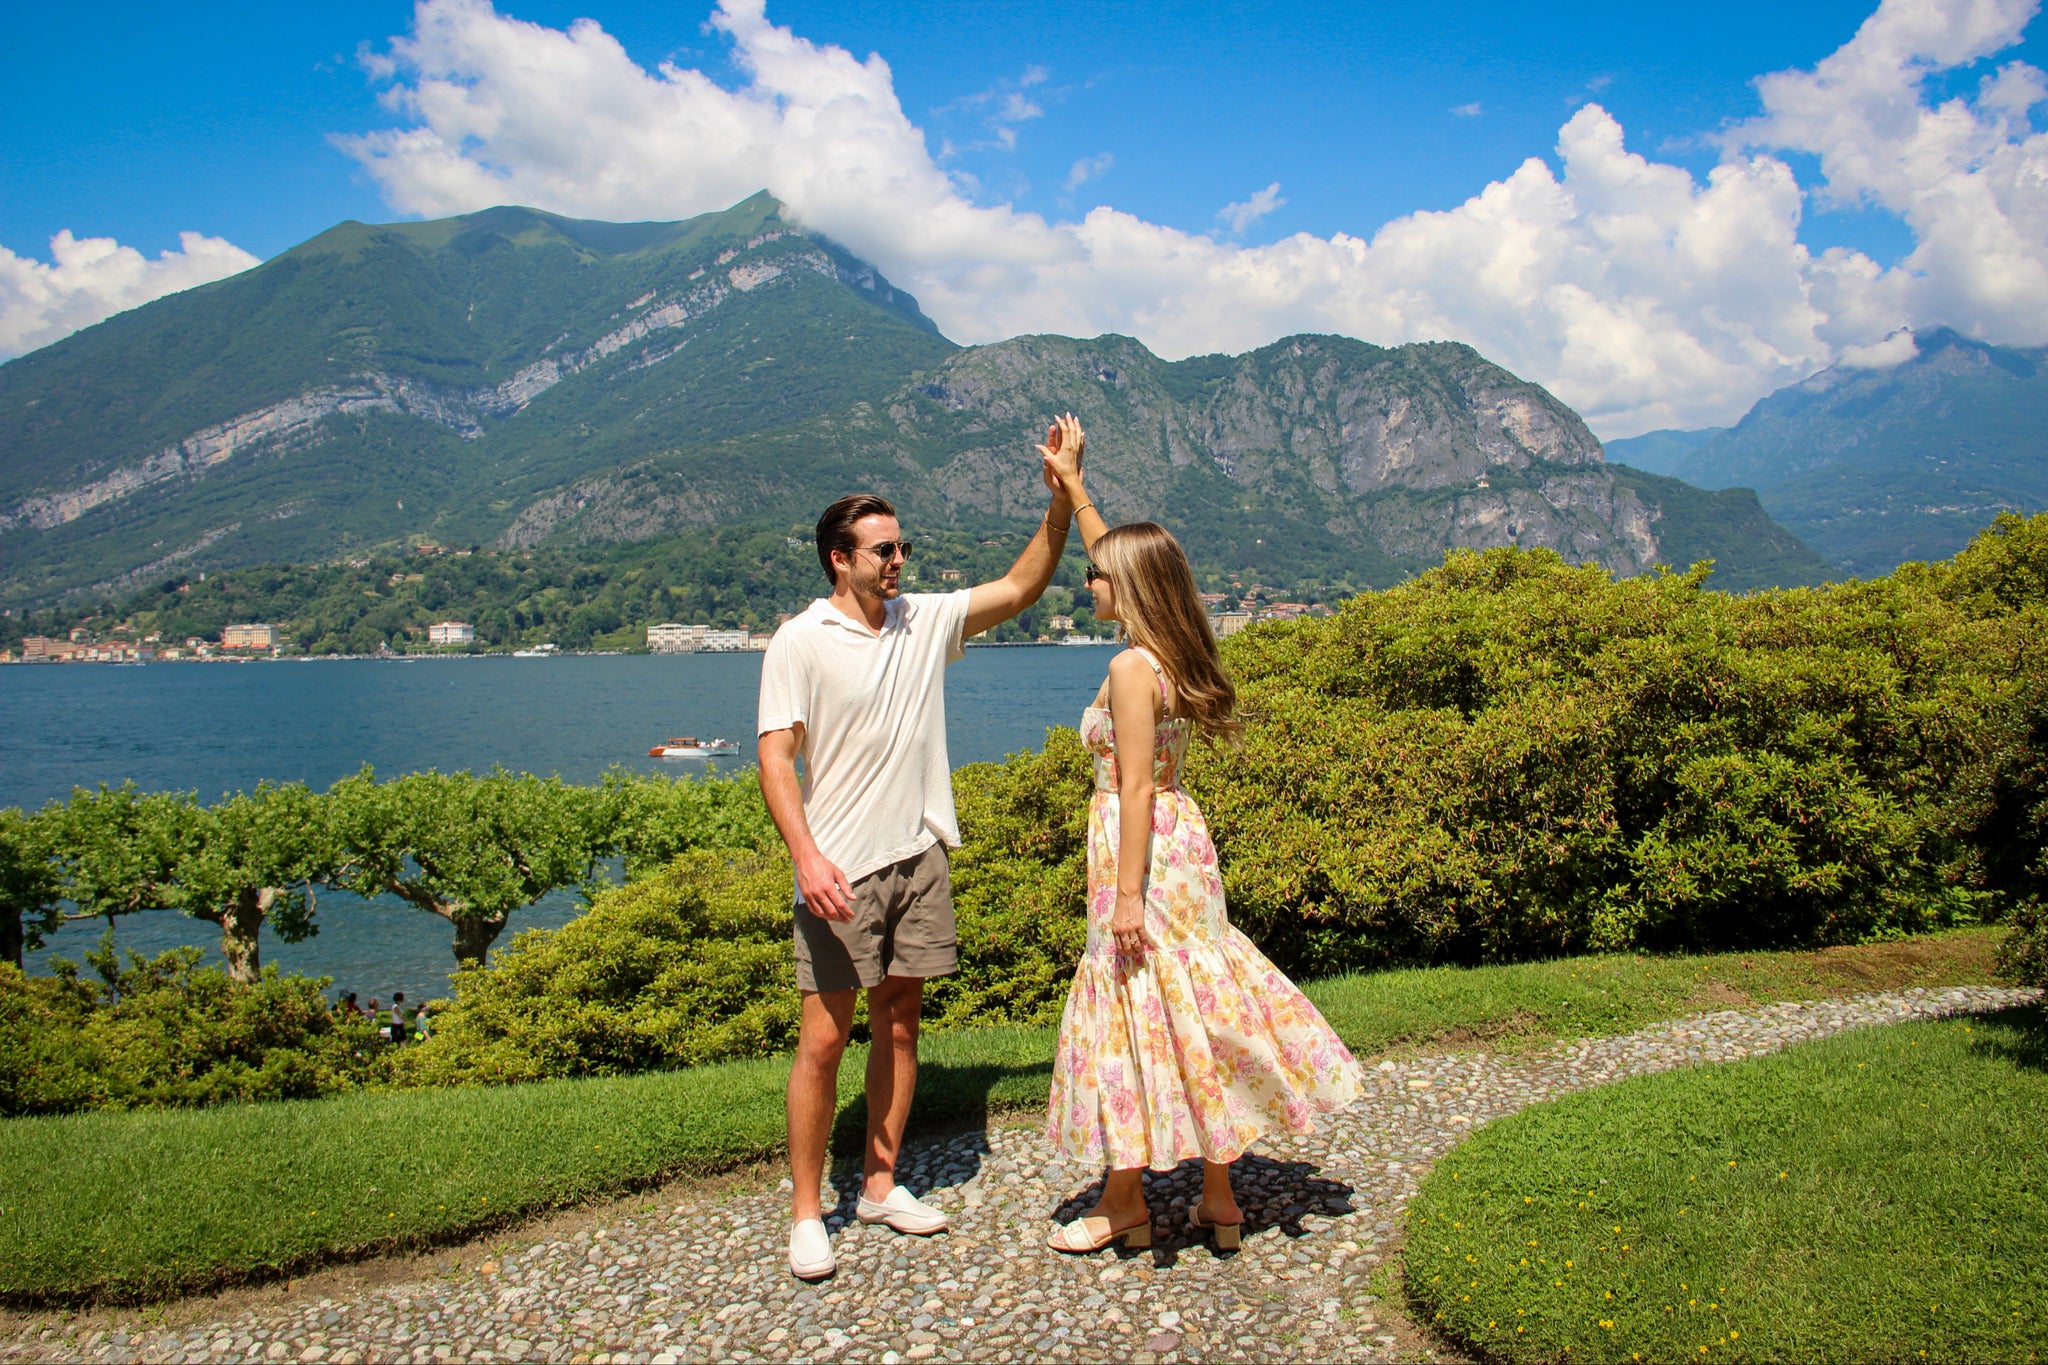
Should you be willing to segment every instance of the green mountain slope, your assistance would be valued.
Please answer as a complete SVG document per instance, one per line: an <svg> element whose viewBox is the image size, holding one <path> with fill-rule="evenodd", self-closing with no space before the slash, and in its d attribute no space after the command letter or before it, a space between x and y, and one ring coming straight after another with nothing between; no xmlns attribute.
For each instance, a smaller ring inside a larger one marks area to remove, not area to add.
<svg viewBox="0 0 2048 1365"><path fill-rule="evenodd" d="M155 302L0 367L0 606L159 584L205 568L357 558L410 544L629 543L688 529L788 527L851 487L885 490L926 525L969 531L1029 524L1043 503L1031 450L1049 413L1073 408L1088 422L1104 508L1118 519L1157 516L1187 534L1204 564L1257 581L1346 589L1388 584L1436 563L1448 548L1539 544L1625 574L1711 556L1729 586L1815 581L1824 570L1745 501L1610 467L1576 413L1463 345L1384 348L1336 337L1294 337L1247 354L1164 362L1131 338L1024 337L962 351L868 265L786 220L773 199L763 195L684 223L603 224L512 208L401 226L346 223L243 275Z"/></svg>
<svg viewBox="0 0 2048 1365"><path fill-rule="evenodd" d="M791 520L847 488L876 488L923 520L1034 518L1043 498L1029 453L1044 414L1071 409L1087 423L1097 495L1112 521L1156 516L1187 537L1204 560L1273 581L1381 587L1438 562L1446 548L1541 544L1623 574L1713 557L1727 586L1819 582L1826 566L1765 517L1750 496L1714 495L1678 482L1606 466L1597 441L1568 407L1459 344L1433 343L1386 349L1339 337L1296 336L1246 354L1163 362L1134 339L1033 336L966 350L886 396L790 428L687 447L573 483L527 508L504 537L514 547L558 540L625 541L732 520L752 509Z"/></svg>
<svg viewBox="0 0 2048 1365"><path fill-rule="evenodd" d="M1708 441L1674 467L1676 476L1707 488L1753 487L1770 515L1843 570L1860 575L1881 575L1907 560L1951 556L2001 510L2032 512L2048 507L2048 348L2020 349L1985 345L1943 328L1916 338L1919 353L1905 364L1879 371L1835 367L1764 398L1737 425Z"/></svg>
<svg viewBox="0 0 2048 1365"><path fill-rule="evenodd" d="M511 207L435 222L375 227L348 222L243 275L155 302L0 367L0 600L32 598L178 565L318 558L403 539L476 540L499 532L532 490L669 445L789 424L886 387L953 351L909 299L844 251L787 224L765 194L722 213L674 224L594 224Z"/></svg>

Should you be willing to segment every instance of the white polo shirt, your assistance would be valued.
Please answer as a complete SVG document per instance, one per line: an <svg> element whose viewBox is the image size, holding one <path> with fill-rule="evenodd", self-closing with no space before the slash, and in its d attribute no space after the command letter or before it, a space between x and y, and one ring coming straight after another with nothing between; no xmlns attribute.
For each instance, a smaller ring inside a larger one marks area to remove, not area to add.
<svg viewBox="0 0 2048 1365"><path fill-rule="evenodd" d="M908 594L887 602L879 635L821 598L777 630L763 659L757 734L804 725L802 792L806 819L819 850L852 882L939 843L960 846L951 788L944 705L944 667L964 656L963 640L970 590L941 594Z"/></svg>

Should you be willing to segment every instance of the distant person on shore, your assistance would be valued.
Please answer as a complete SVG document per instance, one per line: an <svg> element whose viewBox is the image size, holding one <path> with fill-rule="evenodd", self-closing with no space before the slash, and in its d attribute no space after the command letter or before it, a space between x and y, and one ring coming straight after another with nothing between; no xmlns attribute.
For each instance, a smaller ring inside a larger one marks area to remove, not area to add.
<svg viewBox="0 0 2048 1365"><path fill-rule="evenodd" d="M363 1011L357 1000L357 993L353 991L347 991L341 997L334 1012L348 1018L363 1018Z"/></svg>
<svg viewBox="0 0 2048 1365"><path fill-rule="evenodd" d="M431 1035L430 1003L424 1003L416 1010L412 1023L412 1032L419 1041L426 1041Z"/></svg>
<svg viewBox="0 0 2048 1365"><path fill-rule="evenodd" d="M914 1090L923 983L956 970L957 954L946 850L958 844L945 730L944 669L963 656L963 642L1035 604L1056 571L1072 517L1060 477L1078 475L1084 440L1078 420L1064 416L1040 454L1051 505L1013 567L998 580L955 592L900 595L899 576L912 551L891 504L874 494L852 494L833 503L816 523L816 549L832 593L778 629L763 660L758 725L761 783L767 806L792 856L795 872L794 941L801 1006L799 1042L788 1087L788 1125L794 1188L790 1267L801 1278L830 1275L836 1262L821 1212L821 1193L840 1062L850 1036L858 990L866 990L872 1041L866 1077L868 1130L858 1218L918 1236L942 1231L948 1218L895 1183L894 1170Z"/></svg>
<svg viewBox="0 0 2048 1365"><path fill-rule="evenodd" d="M388 1039L388 1033L380 1017L381 1010L380 1001L375 997L371 997L366 1006L367 1017L376 1033Z"/></svg>
<svg viewBox="0 0 2048 1365"><path fill-rule="evenodd" d="M1047 1134L1061 1153L1107 1167L1101 1198L1085 1215L1053 1231L1053 1250L1088 1254L1118 1239L1134 1249L1151 1245L1153 1222L1142 1184L1142 1169L1169 1170L1193 1156L1203 1159L1203 1191L1187 1222L1226 1250L1239 1246L1243 1216L1230 1183L1230 1164L1266 1132L1310 1133L1314 1115L1347 1107L1363 1090L1354 1058L1309 1001L1229 920L1216 854L1201 808L1179 783L1191 737L1236 740L1235 688L1225 671L1185 553L1169 531L1149 521L1108 528L1087 497L1078 468L1062 480L1091 559L1087 577L1097 619L1117 622L1131 647L1110 660L1107 677L1080 721L1080 736L1095 760L1087 839L1087 943L1066 1003L1054 1059Z"/></svg>
<svg viewBox="0 0 2048 1365"><path fill-rule="evenodd" d="M408 1031L404 991L394 992L390 1014L389 1037L391 1042L397 1045L406 1041Z"/></svg>

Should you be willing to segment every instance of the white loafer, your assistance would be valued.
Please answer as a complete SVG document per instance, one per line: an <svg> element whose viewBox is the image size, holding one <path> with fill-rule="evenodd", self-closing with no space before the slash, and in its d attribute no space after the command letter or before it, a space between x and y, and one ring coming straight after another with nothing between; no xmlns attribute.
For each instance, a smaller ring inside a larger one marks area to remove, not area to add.
<svg viewBox="0 0 2048 1365"><path fill-rule="evenodd" d="M803 1219L794 1224L789 1241L789 1262L792 1273L799 1278L816 1279L831 1275L836 1268L836 1259L824 1223L818 1219Z"/></svg>
<svg viewBox="0 0 2048 1365"><path fill-rule="evenodd" d="M901 1233L916 1235L930 1235L948 1228L948 1216L943 1212L923 1203L902 1186L897 1184L882 1201L874 1201L862 1196L857 1203L857 1216L863 1223L884 1224Z"/></svg>

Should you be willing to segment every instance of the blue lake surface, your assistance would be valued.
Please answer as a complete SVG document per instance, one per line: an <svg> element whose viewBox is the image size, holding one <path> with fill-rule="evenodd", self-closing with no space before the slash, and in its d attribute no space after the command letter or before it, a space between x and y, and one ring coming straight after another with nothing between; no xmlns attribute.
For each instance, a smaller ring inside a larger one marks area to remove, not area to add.
<svg viewBox="0 0 2048 1365"><path fill-rule="evenodd" d="M368 764L384 775L427 769L484 771L495 765L589 783L614 764L647 771L703 772L706 762L647 759L646 748L669 735L727 736L742 742L742 755L725 768L751 764L760 654L438 658L402 661L273 661L203 664L14 666L0 669L0 805L33 808L81 786L132 780L147 790L194 790L205 800L267 780L301 780L319 788ZM1073 725L1099 683L1112 651L1101 647L973 648L947 674L949 750L956 766L1039 746L1049 725ZM335 987L385 999L398 988L414 1000L445 994L453 957L446 922L398 903L323 895L317 936L296 946L263 937L263 961L281 969L334 977ZM214 926L160 911L121 918L116 942L147 954L190 943L218 950ZM560 925L581 910L576 897L564 892L513 918L502 944L520 929ZM106 927L97 921L68 925L29 966L35 972L53 951L77 960Z"/></svg>

